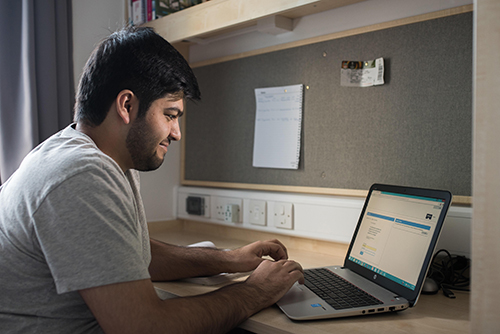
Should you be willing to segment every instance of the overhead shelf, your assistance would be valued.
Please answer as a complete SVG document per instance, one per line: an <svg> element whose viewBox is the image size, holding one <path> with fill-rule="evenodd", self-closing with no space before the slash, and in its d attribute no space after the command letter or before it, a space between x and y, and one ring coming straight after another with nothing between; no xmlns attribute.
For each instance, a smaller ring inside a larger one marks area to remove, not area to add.
<svg viewBox="0 0 500 334"><path fill-rule="evenodd" d="M340 7L366 0L250 0L212 0L207 2L194 6L147 23L144 25L152 27L170 43L177 43L196 39L200 40L212 38L257 25L258 21L273 16L280 16L293 19Z"/></svg>

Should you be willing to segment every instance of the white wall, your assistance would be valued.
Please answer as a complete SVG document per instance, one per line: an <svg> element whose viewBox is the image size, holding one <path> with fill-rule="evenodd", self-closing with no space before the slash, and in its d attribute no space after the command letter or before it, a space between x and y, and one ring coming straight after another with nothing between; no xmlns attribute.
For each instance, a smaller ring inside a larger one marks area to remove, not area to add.
<svg viewBox="0 0 500 334"><path fill-rule="evenodd" d="M124 25L125 21L125 0L72 0L73 24L73 49L75 88L77 86L82 70L88 58L95 46L99 41Z"/></svg>
<svg viewBox="0 0 500 334"><path fill-rule="evenodd" d="M97 43L102 39L126 24L125 0L72 0L73 18L73 39L75 88L77 85L83 68L89 56ZM160 169L154 172L141 174L141 190L148 220L152 221L169 220L175 218L174 210L175 204L174 189L180 182L180 143L172 143L166 157L166 161Z"/></svg>

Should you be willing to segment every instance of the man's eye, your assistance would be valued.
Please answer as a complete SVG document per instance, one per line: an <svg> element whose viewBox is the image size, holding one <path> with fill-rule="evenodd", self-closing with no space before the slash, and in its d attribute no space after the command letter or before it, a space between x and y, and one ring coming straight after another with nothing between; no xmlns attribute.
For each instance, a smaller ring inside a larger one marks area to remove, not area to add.
<svg viewBox="0 0 500 334"><path fill-rule="evenodd" d="M164 115L171 120L175 120L177 117L177 115L168 114Z"/></svg>

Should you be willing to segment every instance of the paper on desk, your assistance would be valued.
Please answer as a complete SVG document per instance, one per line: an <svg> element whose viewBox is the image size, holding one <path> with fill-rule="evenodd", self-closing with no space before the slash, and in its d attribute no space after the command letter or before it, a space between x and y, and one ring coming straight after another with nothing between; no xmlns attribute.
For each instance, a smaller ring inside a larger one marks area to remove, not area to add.
<svg viewBox="0 0 500 334"><path fill-rule="evenodd" d="M350 87L367 87L375 85L380 85L384 84L384 62L382 57L375 60L363 61L342 61L341 72L341 86Z"/></svg>
<svg viewBox="0 0 500 334"><path fill-rule="evenodd" d="M164 290L157 287L154 287L155 290L158 296L161 300L171 299L173 298L177 298L178 296L169 292Z"/></svg>
<svg viewBox="0 0 500 334"><path fill-rule="evenodd" d="M300 148L302 113L303 85L296 85L255 89L256 105L256 116L254 133L253 164L254 167L292 169L298 169L300 156Z"/></svg>

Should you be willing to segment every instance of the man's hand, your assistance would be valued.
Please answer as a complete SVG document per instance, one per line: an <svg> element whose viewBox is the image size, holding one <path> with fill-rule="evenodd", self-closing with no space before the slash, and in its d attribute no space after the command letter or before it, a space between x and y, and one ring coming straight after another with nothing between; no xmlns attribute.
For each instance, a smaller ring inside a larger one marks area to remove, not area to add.
<svg viewBox="0 0 500 334"><path fill-rule="evenodd" d="M268 298L264 307L270 306L278 301L292 286L297 280L300 284L304 284L303 270L300 264L291 260L280 260L275 262L267 260L264 260L248 278L245 283L259 290L259 293L255 295L261 298L266 297Z"/></svg>
<svg viewBox="0 0 500 334"><path fill-rule="evenodd" d="M278 240L274 239L275 240L263 241L258 241L229 252L232 257L232 265L229 272L245 272L253 270L259 266L264 261L263 257L268 256L276 261L289 259L286 247Z"/></svg>

